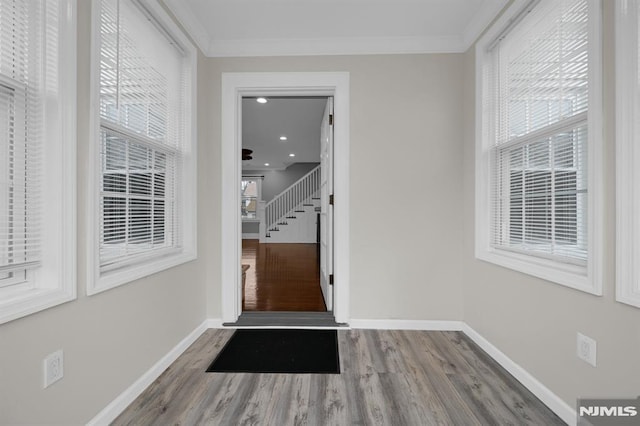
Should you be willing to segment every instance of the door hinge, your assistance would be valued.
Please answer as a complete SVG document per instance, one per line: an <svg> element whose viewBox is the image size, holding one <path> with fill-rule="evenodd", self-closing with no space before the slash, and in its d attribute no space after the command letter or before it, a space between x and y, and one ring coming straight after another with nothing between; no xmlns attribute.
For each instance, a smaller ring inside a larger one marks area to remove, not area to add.
<svg viewBox="0 0 640 426"><path fill-rule="evenodd" d="M329 284L332 285L334 284L334 276L335 275L331 274L329 276Z"/></svg>
<svg viewBox="0 0 640 426"><path fill-rule="evenodd" d="M334 117L333 114L329 114L329 125L333 125L334 121Z"/></svg>
<svg viewBox="0 0 640 426"><path fill-rule="evenodd" d="M334 196L335 195L331 194L329 196L329 205L334 205Z"/></svg>

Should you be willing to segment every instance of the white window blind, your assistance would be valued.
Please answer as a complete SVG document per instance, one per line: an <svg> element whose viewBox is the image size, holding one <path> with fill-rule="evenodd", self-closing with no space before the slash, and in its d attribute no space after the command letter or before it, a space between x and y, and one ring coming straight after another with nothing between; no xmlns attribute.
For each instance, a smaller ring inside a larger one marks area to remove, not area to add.
<svg viewBox="0 0 640 426"><path fill-rule="evenodd" d="M185 113L184 106L185 57L178 45L162 28L140 2L133 0L101 0L100 57L100 152L101 162L99 259L102 272L139 262L147 258L173 252L182 248L183 240L177 189L180 185L182 161Z"/></svg>
<svg viewBox="0 0 640 426"><path fill-rule="evenodd" d="M45 61L43 41L45 33L53 39L47 41L54 46L56 42L56 1L43 1L3 0L0 4L0 288L26 281L26 272L41 265L41 185L43 129L44 78L55 76L55 67ZM47 8L50 16L45 20Z"/></svg>
<svg viewBox="0 0 640 426"><path fill-rule="evenodd" d="M587 144L588 134L587 112L589 105L588 0L543 0L506 34L502 35L489 52L491 64L486 75L491 96L486 98L485 107L494 113L490 170L491 224L490 243L492 247L585 266L588 256L587 216L588 204Z"/></svg>

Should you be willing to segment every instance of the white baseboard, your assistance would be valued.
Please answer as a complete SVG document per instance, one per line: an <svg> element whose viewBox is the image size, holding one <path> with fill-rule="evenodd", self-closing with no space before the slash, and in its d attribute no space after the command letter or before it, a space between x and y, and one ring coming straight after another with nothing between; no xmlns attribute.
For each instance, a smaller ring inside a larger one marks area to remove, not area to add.
<svg viewBox="0 0 640 426"><path fill-rule="evenodd" d="M242 235L242 239L260 239L260 234L258 233L243 233Z"/></svg>
<svg viewBox="0 0 640 426"><path fill-rule="evenodd" d="M539 381L522 367L510 358L477 332L465 323L463 323L462 331L472 340L493 358L499 364L504 368L565 422L569 425L575 425L577 421L576 411L548 388Z"/></svg>
<svg viewBox="0 0 640 426"><path fill-rule="evenodd" d="M119 415L149 386L199 337L201 336L208 327L209 321L204 322L181 341L146 372L142 376L101 411L91 420L86 424L90 426L96 426L109 425Z"/></svg>
<svg viewBox="0 0 640 426"><path fill-rule="evenodd" d="M464 323L462 321L446 320L408 320L392 319L388 320L376 319L352 319L349 323L350 327L356 329L370 329L393 330L414 330L437 331L461 331Z"/></svg>
<svg viewBox="0 0 640 426"><path fill-rule="evenodd" d="M209 318L209 319L205 321L206 327L207 328L211 329L215 329L224 328L223 325L223 320L219 318Z"/></svg>

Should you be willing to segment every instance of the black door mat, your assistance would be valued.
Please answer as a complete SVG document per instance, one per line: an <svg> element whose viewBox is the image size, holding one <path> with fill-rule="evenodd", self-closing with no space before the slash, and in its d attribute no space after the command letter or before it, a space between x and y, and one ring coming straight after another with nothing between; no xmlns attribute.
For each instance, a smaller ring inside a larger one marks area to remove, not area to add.
<svg viewBox="0 0 640 426"><path fill-rule="evenodd" d="M337 334L337 330L281 329L237 329L233 335L206 371L213 372L276 373L313 373L340 374Z"/></svg>

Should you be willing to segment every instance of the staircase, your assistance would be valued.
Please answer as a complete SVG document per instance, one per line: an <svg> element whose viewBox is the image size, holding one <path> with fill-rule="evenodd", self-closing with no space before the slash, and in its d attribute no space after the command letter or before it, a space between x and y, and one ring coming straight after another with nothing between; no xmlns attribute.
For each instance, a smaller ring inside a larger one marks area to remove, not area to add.
<svg viewBox="0 0 640 426"><path fill-rule="evenodd" d="M317 232L317 217L320 207L319 191L320 187L320 165L312 170L289 187L265 205L265 235L264 242L271 243L315 243Z"/></svg>

